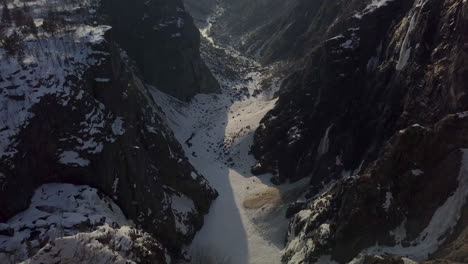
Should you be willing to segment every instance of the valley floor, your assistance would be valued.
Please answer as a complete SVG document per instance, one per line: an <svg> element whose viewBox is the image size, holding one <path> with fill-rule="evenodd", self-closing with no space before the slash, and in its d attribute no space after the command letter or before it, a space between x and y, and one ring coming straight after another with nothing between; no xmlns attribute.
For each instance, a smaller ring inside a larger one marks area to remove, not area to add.
<svg viewBox="0 0 468 264"><path fill-rule="evenodd" d="M274 188L270 182L271 175L256 177L251 174L250 169L257 162L249 152L255 130L264 116L274 105L276 101L272 96L282 81L278 78L272 78L270 73L272 69L264 69L255 62L241 56L233 49L223 49L234 60L243 61L248 67L240 67L235 77L216 72L216 63L210 63L210 58L205 58L223 87L223 93L218 95L199 95L188 104L176 100L155 89L151 89L154 98L164 111L170 125L195 168L207 178L211 185L217 189L220 195L213 205L202 229L197 235L190 249L191 255L211 255L221 263L244 264L279 263L287 231L287 221L285 214L287 201L297 200L300 186L307 186L302 182ZM211 40L204 44L214 49L221 49ZM267 79L269 84L260 91L260 86Z"/></svg>

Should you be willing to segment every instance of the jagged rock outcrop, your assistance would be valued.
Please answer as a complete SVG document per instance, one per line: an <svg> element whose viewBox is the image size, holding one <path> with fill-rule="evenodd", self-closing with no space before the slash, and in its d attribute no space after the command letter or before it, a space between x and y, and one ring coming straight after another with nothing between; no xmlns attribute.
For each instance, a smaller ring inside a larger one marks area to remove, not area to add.
<svg viewBox="0 0 468 264"><path fill-rule="evenodd" d="M115 1L111 0L103 0L103 10L109 15L115 39L119 44L135 61L140 69L145 81L155 86L159 89L179 99L187 101L199 93L216 93L220 92L219 84L200 57L200 35L198 30L195 26L192 18L185 10L181 0L168 1L162 0Z"/></svg>
<svg viewBox="0 0 468 264"><path fill-rule="evenodd" d="M172 257L180 257L181 247L189 243L203 223L203 215L207 213L212 200L216 198L217 193L189 163L181 147L166 124L165 117L153 100L144 83L145 78L140 73L139 66L122 48L126 44L119 42L122 32L107 25L106 17L101 13L99 6L83 5L73 2L58 2L52 10L41 2L30 1L26 4L35 7L31 15L36 21L55 22L57 27L50 32L38 23L38 35L21 32L25 39L21 56L6 55L4 48L0 48L0 170L0 222L4 222L27 207L36 188L43 184L56 182L89 185L98 189L113 199L129 219L159 240ZM175 47L182 59L178 60L179 66L195 69L186 75L174 77L174 81L202 79L203 71L196 73L196 67L204 64L196 56L198 35L194 34L193 39L186 36L178 36ZM181 30L189 30L194 27L188 15L179 9L177 12L187 20ZM157 18L173 16L172 8L160 10ZM134 42L131 50L142 44L142 50L150 47L130 37ZM127 10L133 15L141 11L140 18L144 16L144 9ZM173 1L158 1L175 9ZM156 37L162 40L169 37L166 32ZM168 76L156 71L152 77ZM11 24L10 29L19 30L17 25ZM141 25L153 27L153 22ZM190 95L195 91L187 86Z"/></svg>

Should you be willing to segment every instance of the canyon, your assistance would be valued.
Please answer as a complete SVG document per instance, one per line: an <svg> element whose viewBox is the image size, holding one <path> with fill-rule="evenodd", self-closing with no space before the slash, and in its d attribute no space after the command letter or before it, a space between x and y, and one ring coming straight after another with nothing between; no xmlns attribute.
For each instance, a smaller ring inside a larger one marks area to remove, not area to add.
<svg viewBox="0 0 468 264"><path fill-rule="evenodd" d="M349 263L353 264L468 263L468 139L467 64L468 8L465 0L290 0L184 0L117 1L7 0L2 8L0 61L0 263L253 263ZM5 9L14 14L8 21ZM30 18L35 26L23 22Z"/></svg>

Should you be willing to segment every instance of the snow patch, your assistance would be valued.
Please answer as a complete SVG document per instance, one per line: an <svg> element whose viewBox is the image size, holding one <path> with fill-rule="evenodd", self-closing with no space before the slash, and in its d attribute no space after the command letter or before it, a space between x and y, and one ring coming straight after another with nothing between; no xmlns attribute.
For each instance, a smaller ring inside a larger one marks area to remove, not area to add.
<svg viewBox="0 0 468 264"><path fill-rule="evenodd" d="M398 61L396 67L397 70L401 70L406 67L407 64L411 54L412 49L411 44L409 39L412 32L414 31L415 27L415 20L416 18L414 14L410 17L410 22L404 39L401 45L401 47Z"/></svg>
<svg viewBox="0 0 468 264"><path fill-rule="evenodd" d="M424 174L425 173L421 170L419 169L415 169L411 171L412 174L416 176L419 176Z"/></svg>
<svg viewBox="0 0 468 264"><path fill-rule="evenodd" d="M317 150L317 154L319 158L323 155L327 153L329 150L330 141L329 138L329 133L331 129L333 126L333 124L332 124L326 129L325 133L320 142Z"/></svg>
<svg viewBox="0 0 468 264"><path fill-rule="evenodd" d="M85 167L89 165L90 163L90 161L86 159L81 158L79 154L77 152L73 151L64 151L59 157L59 162L66 165L77 165L83 167Z"/></svg>
<svg viewBox="0 0 468 264"><path fill-rule="evenodd" d="M335 158L335 165L338 166L343 166L341 153L339 156L338 154Z"/></svg>
<svg viewBox="0 0 468 264"><path fill-rule="evenodd" d="M180 194L181 195L172 195L172 201L171 206L175 219L176 230L181 233L185 235L189 232L188 226L189 216L196 211L193 201L184 195Z"/></svg>
<svg viewBox="0 0 468 264"><path fill-rule="evenodd" d="M404 69L407 65L411 55L412 49L410 39L416 27L416 20L419 18L421 10L421 6L425 4L428 0L417 0L415 4L417 4L416 5L412 12L407 20L409 19L409 25L402 43L401 45L398 62L397 62L396 66L396 70L400 71Z"/></svg>
<svg viewBox="0 0 468 264"><path fill-rule="evenodd" d="M113 27L105 25L93 26L85 25L81 25L76 29L75 34L76 39L80 40L80 41L92 44L98 44L104 41L105 41L104 34Z"/></svg>
<svg viewBox="0 0 468 264"><path fill-rule="evenodd" d="M395 0L372 0L364 9L363 11L359 12L354 15L355 18L360 19L365 15L372 13L381 8L386 6L391 2Z"/></svg>
<svg viewBox="0 0 468 264"><path fill-rule="evenodd" d="M108 78L95 78L96 83L97 82L104 83L110 82L110 79Z"/></svg>
<svg viewBox="0 0 468 264"><path fill-rule="evenodd" d="M112 126L112 130L114 135L119 136L123 135L125 132L125 128L124 130L123 125L124 123L123 118L119 117L117 117L113 123Z"/></svg>
<svg viewBox="0 0 468 264"><path fill-rule="evenodd" d="M392 203L393 199L393 194L391 192L387 192L386 195L386 199L383 205L383 207L387 212L390 207Z"/></svg>
<svg viewBox="0 0 468 264"><path fill-rule="evenodd" d="M459 113L456 114L459 119L463 119L467 117L468 117L468 110L467 112L463 112Z"/></svg>

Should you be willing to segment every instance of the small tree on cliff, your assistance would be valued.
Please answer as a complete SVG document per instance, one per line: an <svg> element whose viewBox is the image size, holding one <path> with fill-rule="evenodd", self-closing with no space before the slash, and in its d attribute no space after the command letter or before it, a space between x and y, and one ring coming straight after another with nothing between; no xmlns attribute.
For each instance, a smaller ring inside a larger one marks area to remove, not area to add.
<svg viewBox="0 0 468 264"><path fill-rule="evenodd" d="M3 1L2 17L1 22L11 24L12 20L10 13L10 11L7 4L6 0Z"/></svg>
<svg viewBox="0 0 468 264"><path fill-rule="evenodd" d="M24 54L24 50L23 49L24 43L23 38L18 32L14 31L11 35L7 36L6 36L2 42L3 48L4 48L7 55L8 56L13 56L17 55L20 59Z"/></svg>
<svg viewBox="0 0 468 264"><path fill-rule="evenodd" d="M23 2L23 12L26 14L28 14L30 10L29 6L26 5L26 2Z"/></svg>
<svg viewBox="0 0 468 264"><path fill-rule="evenodd" d="M26 19L25 24L26 28L26 32L32 34L36 37L38 36L38 30L35 24L34 20L31 16L27 16Z"/></svg>
<svg viewBox="0 0 468 264"><path fill-rule="evenodd" d="M13 20L15 23L16 27L21 27L26 25L26 17L22 9L16 8L15 8L12 13Z"/></svg>
<svg viewBox="0 0 468 264"><path fill-rule="evenodd" d="M49 10L48 13L47 17L44 19L42 27L47 33L53 34L64 24L64 20L63 19L57 11Z"/></svg>
<svg viewBox="0 0 468 264"><path fill-rule="evenodd" d="M6 24L2 23L0 23L0 43L1 45L4 39L5 39L6 35L7 31L6 33L8 26Z"/></svg>

